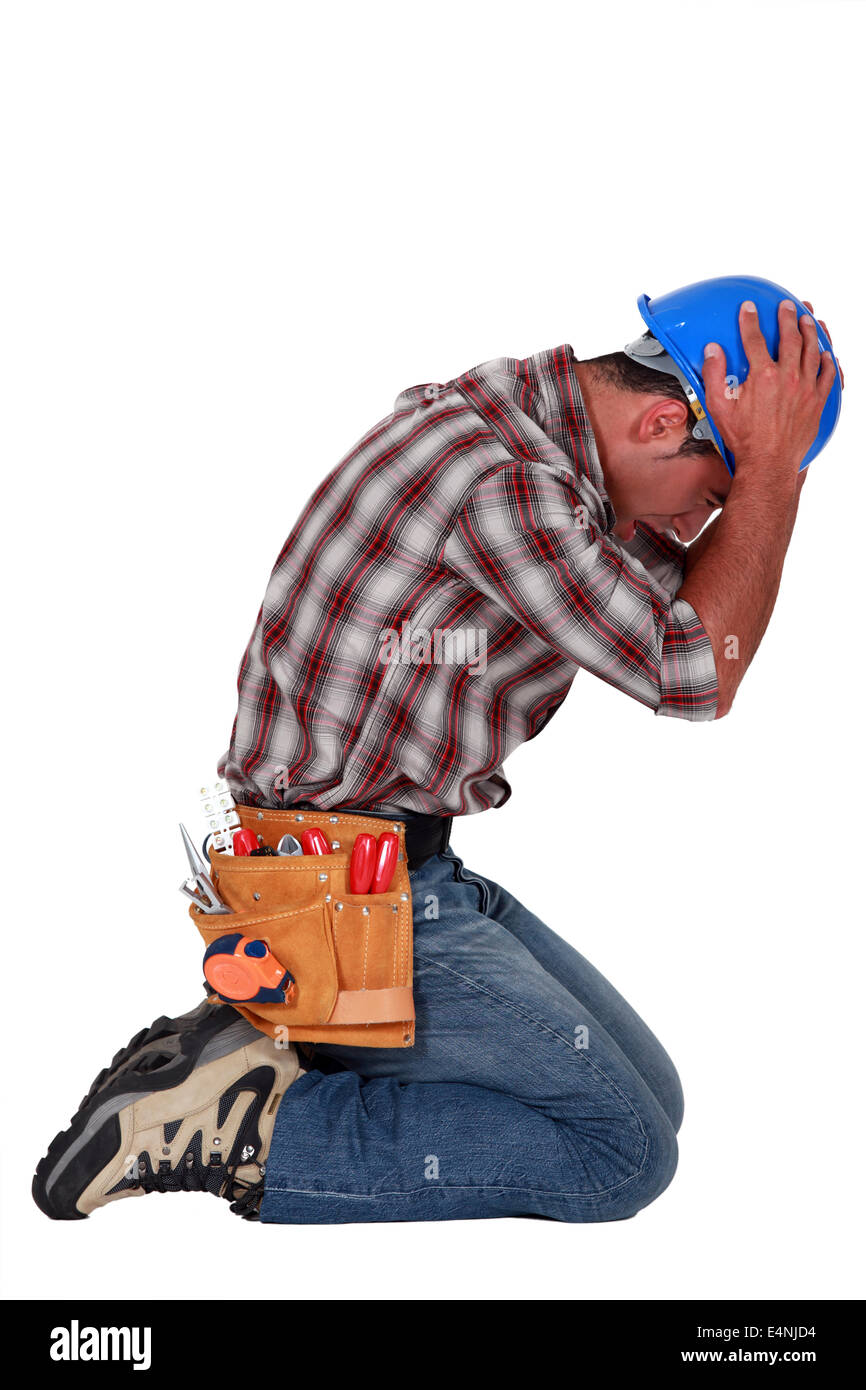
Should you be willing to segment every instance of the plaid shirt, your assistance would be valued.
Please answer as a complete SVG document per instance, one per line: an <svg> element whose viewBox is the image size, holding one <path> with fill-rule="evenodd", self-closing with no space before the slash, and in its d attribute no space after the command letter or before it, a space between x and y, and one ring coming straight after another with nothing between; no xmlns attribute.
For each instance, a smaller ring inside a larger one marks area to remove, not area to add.
<svg viewBox="0 0 866 1390"><path fill-rule="evenodd" d="M501 765L515 747L538 734L562 702L578 670L583 667L660 714L705 721L715 716L717 687L712 646L692 607L675 596L682 579L684 549L643 526L628 544L611 535L614 518L578 383L573 350L566 345L520 360L501 357L446 383L414 386L397 397L394 412L374 427L321 484L302 513L277 559L239 674L239 705L229 749L218 766L237 799L252 804L467 814L502 804L511 793Z"/></svg>

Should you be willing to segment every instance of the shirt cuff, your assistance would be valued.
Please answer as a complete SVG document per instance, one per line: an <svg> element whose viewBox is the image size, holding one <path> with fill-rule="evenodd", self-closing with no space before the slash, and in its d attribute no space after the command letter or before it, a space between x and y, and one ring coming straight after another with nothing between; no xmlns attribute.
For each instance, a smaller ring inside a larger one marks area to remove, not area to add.
<svg viewBox="0 0 866 1390"><path fill-rule="evenodd" d="M662 647L660 682L660 701L655 713L693 721L706 721L715 719L718 697L718 684L715 660L710 640L697 614L686 600L675 599L671 607Z"/></svg>

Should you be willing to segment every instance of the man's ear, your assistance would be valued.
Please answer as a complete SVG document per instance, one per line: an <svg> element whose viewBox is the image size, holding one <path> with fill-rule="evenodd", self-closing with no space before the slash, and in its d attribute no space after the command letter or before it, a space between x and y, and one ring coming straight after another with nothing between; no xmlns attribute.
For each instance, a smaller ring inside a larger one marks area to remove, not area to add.
<svg viewBox="0 0 866 1390"><path fill-rule="evenodd" d="M638 436L641 443L661 442L680 434L688 422L690 413L687 405L682 401L675 398L657 397L642 416L639 425Z"/></svg>

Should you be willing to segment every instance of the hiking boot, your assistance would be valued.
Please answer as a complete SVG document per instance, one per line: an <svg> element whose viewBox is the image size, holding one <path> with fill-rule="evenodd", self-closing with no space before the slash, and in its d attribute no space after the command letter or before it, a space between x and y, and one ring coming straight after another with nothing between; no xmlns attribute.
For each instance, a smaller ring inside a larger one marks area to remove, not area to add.
<svg viewBox="0 0 866 1390"><path fill-rule="evenodd" d="M206 1002L177 1019L161 1018L135 1036L97 1077L67 1129L59 1133L37 1167L31 1191L39 1208L53 1219L80 1220L96 1208L123 1197L154 1192L206 1191L232 1202L231 1210L249 1219L256 1219L264 1187L265 1165L280 1099L300 1071L295 1047L278 1047L228 1006Z"/></svg>

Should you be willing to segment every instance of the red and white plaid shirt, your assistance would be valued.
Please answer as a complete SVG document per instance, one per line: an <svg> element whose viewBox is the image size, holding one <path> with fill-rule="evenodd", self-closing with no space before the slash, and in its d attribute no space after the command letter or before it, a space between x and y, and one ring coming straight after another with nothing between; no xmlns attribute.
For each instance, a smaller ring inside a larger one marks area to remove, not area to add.
<svg viewBox="0 0 866 1390"><path fill-rule="evenodd" d="M239 705L229 749L218 766L237 799L251 804L468 814L501 804L511 795L502 764L512 750L538 733L562 702L578 670L585 668L660 714L707 721L716 715L717 685L712 646L692 607L675 596L682 580L685 549L641 525L633 542L620 542L579 386L572 347L565 345L523 359L494 359L445 384L416 385L399 395L393 413L374 427L325 479L306 506L277 559L239 674Z"/></svg>

